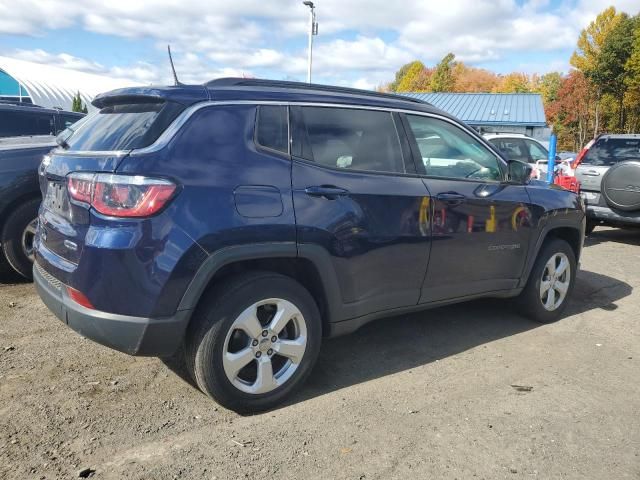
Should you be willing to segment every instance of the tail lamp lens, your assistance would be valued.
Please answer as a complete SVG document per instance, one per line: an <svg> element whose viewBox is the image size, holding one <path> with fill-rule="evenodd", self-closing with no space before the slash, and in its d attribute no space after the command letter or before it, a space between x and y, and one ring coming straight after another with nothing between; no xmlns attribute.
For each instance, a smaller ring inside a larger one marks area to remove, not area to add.
<svg viewBox="0 0 640 480"><path fill-rule="evenodd" d="M71 198L76 202L90 205L99 213L110 216L123 217L144 217L153 215L163 208L171 198L176 189L176 185L168 180L138 176L103 174L72 173L68 177L67 187Z"/></svg>

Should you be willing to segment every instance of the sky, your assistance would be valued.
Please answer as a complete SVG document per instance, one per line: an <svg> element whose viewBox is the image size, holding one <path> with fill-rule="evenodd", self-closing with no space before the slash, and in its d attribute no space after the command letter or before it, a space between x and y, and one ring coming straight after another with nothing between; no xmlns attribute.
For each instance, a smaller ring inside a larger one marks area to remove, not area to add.
<svg viewBox="0 0 640 480"><path fill-rule="evenodd" d="M172 79L165 46L170 43L178 76L183 83L199 83L222 76L246 76L306 81L308 16L310 10L299 0L63 0L0 0L0 55L131 80L141 84L170 84ZM580 31L602 10L611 5L632 15L640 12L640 1L636 0L350 0L315 0L320 35L314 37L313 82L369 88L391 81L399 66L416 59L432 66L450 51L467 64L503 73L514 71L533 73L569 70L569 59Z"/></svg>

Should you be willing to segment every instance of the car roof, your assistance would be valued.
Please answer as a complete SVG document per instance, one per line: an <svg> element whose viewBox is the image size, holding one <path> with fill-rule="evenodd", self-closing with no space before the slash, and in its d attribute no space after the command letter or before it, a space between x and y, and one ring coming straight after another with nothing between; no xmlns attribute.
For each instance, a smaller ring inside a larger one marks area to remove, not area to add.
<svg viewBox="0 0 640 480"><path fill-rule="evenodd" d="M603 133L605 134L600 134L597 139L607 138L618 139L636 139L640 138L640 134L613 134Z"/></svg>
<svg viewBox="0 0 640 480"><path fill-rule="evenodd" d="M512 137L513 138L531 138L524 134L518 133L496 132L492 132L490 133L485 133L482 135L486 138L496 138L501 137L508 138Z"/></svg>
<svg viewBox="0 0 640 480"><path fill-rule="evenodd" d="M146 99L168 100L188 105L203 101L255 101L333 103L412 110L439 114L451 118L455 118L421 100L393 94L356 89L352 88L284 81L257 79L231 78L220 78L201 85L183 85L160 87L140 87L124 88L101 94L94 98L93 105L99 108L114 103L119 103L127 100Z"/></svg>

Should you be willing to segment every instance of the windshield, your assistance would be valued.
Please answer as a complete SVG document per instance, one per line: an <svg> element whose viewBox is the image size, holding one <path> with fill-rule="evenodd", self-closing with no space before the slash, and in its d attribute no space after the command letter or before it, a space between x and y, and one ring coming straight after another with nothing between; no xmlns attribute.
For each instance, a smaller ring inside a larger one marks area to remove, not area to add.
<svg viewBox="0 0 640 480"><path fill-rule="evenodd" d="M182 105L169 102L159 102L157 103L133 103L112 105L105 107L68 128L58 138L58 143L64 148L74 151L108 151L127 150L146 147L155 141L171 122L184 109Z"/></svg>
<svg viewBox="0 0 640 480"><path fill-rule="evenodd" d="M584 164L596 166L611 166L621 161L637 159L635 160L640 160L640 138L613 138L607 137L597 141L595 145L588 150L582 162Z"/></svg>

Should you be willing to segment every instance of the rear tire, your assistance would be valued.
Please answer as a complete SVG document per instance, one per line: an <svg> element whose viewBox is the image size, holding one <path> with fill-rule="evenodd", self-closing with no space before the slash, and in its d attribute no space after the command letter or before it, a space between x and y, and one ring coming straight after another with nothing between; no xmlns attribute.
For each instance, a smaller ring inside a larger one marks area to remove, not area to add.
<svg viewBox="0 0 640 480"><path fill-rule="evenodd" d="M255 412L270 409L281 403L303 384L315 364L320 348L322 332L320 315L316 304L307 290L294 280L283 275L267 272L254 272L233 277L205 298L195 313L187 333L185 348L186 365L199 388L224 407L242 413Z"/></svg>
<svg viewBox="0 0 640 480"><path fill-rule="evenodd" d="M2 249L7 261L15 271L24 277L30 280L32 279L33 255L33 242L35 235L35 227L37 220L40 199L32 199L18 206L9 216L6 221L1 235Z"/></svg>
<svg viewBox="0 0 640 480"><path fill-rule="evenodd" d="M566 307L575 283L576 269L576 261L574 253L569 244L561 239L554 238L546 241L539 253L526 285L524 289L516 299L520 312L531 319L541 323L550 323L559 319Z"/></svg>

